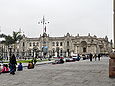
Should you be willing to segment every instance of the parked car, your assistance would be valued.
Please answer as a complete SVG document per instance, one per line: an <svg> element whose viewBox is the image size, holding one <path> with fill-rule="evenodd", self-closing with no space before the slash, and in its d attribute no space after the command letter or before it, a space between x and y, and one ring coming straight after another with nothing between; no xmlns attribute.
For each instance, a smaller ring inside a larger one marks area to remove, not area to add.
<svg viewBox="0 0 115 86"><path fill-rule="evenodd" d="M55 62L51 63L54 64L63 64L64 62L64 60L62 59L55 59Z"/></svg>
<svg viewBox="0 0 115 86"><path fill-rule="evenodd" d="M74 62L75 61L79 61L80 59L80 57L76 56L72 56Z"/></svg>
<svg viewBox="0 0 115 86"><path fill-rule="evenodd" d="M65 62L73 62L73 58L64 58L65 60Z"/></svg>
<svg viewBox="0 0 115 86"><path fill-rule="evenodd" d="M86 55L83 54L82 56L83 60L86 60L87 59Z"/></svg>

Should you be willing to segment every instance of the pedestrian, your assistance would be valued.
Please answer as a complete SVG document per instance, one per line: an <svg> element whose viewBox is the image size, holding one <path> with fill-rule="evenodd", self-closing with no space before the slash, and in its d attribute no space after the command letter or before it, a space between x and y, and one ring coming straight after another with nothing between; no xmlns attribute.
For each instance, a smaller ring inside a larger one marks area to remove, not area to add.
<svg viewBox="0 0 115 86"><path fill-rule="evenodd" d="M94 56L95 62L97 58L97 57L96 53Z"/></svg>
<svg viewBox="0 0 115 86"><path fill-rule="evenodd" d="M22 71L23 69L22 63L20 62L18 66L18 70L17 68L18 71Z"/></svg>
<svg viewBox="0 0 115 86"><path fill-rule="evenodd" d="M90 52L89 59L90 57L90 61L92 61L92 56L93 56Z"/></svg>
<svg viewBox="0 0 115 86"><path fill-rule="evenodd" d="M77 58L76 60L79 61L81 57L80 56L78 53Z"/></svg>
<svg viewBox="0 0 115 86"><path fill-rule="evenodd" d="M0 65L0 75L2 70L1 67L1 63Z"/></svg>
<svg viewBox="0 0 115 86"><path fill-rule="evenodd" d="M33 60L34 64L35 65L37 61L35 57Z"/></svg>
<svg viewBox="0 0 115 86"><path fill-rule="evenodd" d="M10 67L10 74L14 75L16 70L16 66L17 64L15 55L13 54L10 59L9 65Z"/></svg>
<svg viewBox="0 0 115 86"><path fill-rule="evenodd" d="M101 55L99 53L98 55L98 61L100 61L100 59Z"/></svg>

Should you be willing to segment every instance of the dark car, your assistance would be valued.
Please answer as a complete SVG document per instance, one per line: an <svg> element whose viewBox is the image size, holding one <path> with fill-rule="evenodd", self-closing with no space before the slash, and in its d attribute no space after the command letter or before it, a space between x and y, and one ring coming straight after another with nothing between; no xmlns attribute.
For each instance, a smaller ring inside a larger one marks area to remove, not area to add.
<svg viewBox="0 0 115 86"><path fill-rule="evenodd" d="M73 61L79 61L80 59L80 57L78 56L73 56L72 59L73 57Z"/></svg>
<svg viewBox="0 0 115 86"><path fill-rule="evenodd" d="M64 62L64 60L62 59L56 59L55 62L51 63L54 64L63 64Z"/></svg>

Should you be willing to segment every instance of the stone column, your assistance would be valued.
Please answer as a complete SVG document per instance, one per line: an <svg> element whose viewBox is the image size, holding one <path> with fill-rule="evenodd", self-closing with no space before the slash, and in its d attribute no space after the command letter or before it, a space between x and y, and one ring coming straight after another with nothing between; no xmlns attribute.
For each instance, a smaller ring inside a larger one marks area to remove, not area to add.
<svg viewBox="0 0 115 86"><path fill-rule="evenodd" d="M74 49L74 53L78 53L77 50L77 46L75 44Z"/></svg>
<svg viewBox="0 0 115 86"><path fill-rule="evenodd" d="M57 57L57 52L55 52L55 56Z"/></svg>
<svg viewBox="0 0 115 86"><path fill-rule="evenodd" d="M109 65L109 77L114 77L115 79L115 51L110 54ZM114 34L113 32L114 36L114 50L115 48L115 23L114 25L115 21L115 12L113 15L114 20L113 18L113 26L114 32L113 30ZM113 1L114 6L113 4L114 8L113 6L113 13L115 10L115 6L114 2L115 4L114 0Z"/></svg>
<svg viewBox="0 0 115 86"><path fill-rule="evenodd" d="M115 0L113 0L113 7L114 5L113 10L113 26L114 32L113 30L114 34L113 32L114 36L114 49L115 47L115 12L114 14L115 10Z"/></svg>

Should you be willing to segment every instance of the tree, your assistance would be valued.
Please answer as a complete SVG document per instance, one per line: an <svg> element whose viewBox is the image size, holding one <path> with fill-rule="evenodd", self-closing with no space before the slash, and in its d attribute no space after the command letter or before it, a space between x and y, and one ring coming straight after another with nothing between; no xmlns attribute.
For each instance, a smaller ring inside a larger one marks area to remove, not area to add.
<svg viewBox="0 0 115 86"><path fill-rule="evenodd" d="M20 34L22 32L14 32L13 30L13 36L2 34L0 34L0 38L5 38L5 40L0 42L2 43L8 46L8 45L17 43L19 41L24 37Z"/></svg>
<svg viewBox="0 0 115 86"><path fill-rule="evenodd" d="M6 39L0 42L6 45L8 45L13 44L13 40L11 36L9 34L8 36L4 34L1 34L0 36L1 38L5 38Z"/></svg>
<svg viewBox="0 0 115 86"><path fill-rule="evenodd" d="M21 40L23 37L20 33L22 32L14 32L13 30L13 36L12 36L14 44Z"/></svg>

